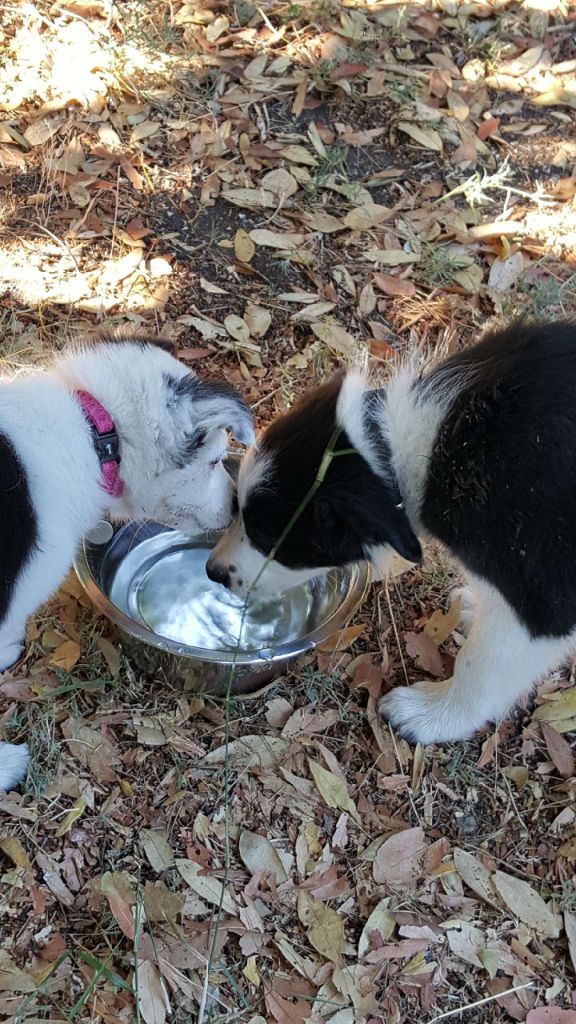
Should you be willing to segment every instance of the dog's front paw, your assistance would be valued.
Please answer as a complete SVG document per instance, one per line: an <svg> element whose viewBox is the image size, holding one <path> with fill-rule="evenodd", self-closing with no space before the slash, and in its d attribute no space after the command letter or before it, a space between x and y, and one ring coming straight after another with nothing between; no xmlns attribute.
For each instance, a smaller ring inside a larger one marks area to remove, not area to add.
<svg viewBox="0 0 576 1024"><path fill-rule="evenodd" d="M379 706L380 713L389 723L394 730L411 742L425 745L435 743L466 739L474 733L477 726L466 720L467 716L458 713L455 703L451 701L452 679L441 682L425 681L406 687L397 687L381 699Z"/></svg>

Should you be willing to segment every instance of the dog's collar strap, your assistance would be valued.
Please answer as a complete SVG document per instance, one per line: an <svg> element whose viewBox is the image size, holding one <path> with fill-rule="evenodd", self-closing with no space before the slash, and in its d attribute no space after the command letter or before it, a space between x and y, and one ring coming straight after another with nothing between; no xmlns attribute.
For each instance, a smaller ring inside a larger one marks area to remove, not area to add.
<svg viewBox="0 0 576 1024"><path fill-rule="evenodd" d="M94 447L101 466L102 486L105 492L114 497L118 497L123 493L124 485L119 474L120 455L119 450L119 438L113 420L101 403L86 391L79 390L75 392L85 417L91 429Z"/></svg>

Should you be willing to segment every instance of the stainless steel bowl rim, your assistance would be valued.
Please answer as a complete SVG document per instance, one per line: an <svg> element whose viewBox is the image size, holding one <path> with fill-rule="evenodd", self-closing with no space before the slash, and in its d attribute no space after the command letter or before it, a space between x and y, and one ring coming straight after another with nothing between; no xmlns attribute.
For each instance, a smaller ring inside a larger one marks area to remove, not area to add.
<svg viewBox="0 0 576 1024"><path fill-rule="evenodd" d="M163 651L181 657L226 665L258 665L290 660L316 647L336 632L350 619L365 597L370 581L369 564L362 562L346 567L350 575L347 593L343 601L328 618L315 629L288 643L249 652L220 651L206 648L189 647L171 639L159 636L143 624L131 618L109 600L93 580L88 563L84 544L82 544L75 560L74 567L80 582L95 607L130 636Z"/></svg>

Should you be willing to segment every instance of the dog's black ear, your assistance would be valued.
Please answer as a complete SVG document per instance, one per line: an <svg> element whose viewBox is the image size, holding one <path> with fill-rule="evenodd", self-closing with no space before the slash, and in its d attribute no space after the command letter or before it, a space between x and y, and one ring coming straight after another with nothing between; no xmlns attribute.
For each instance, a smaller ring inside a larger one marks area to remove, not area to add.
<svg viewBox="0 0 576 1024"><path fill-rule="evenodd" d="M359 488L355 490L337 491L333 489L323 495L316 504L316 516L318 528L323 531L328 545L330 536L338 550L350 549L351 554L350 560L358 556L357 551L367 553L368 549L380 545L390 545L407 561L416 563L422 560L421 545L413 530L395 489L388 490L385 484L378 481L377 486Z"/></svg>
<svg viewBox="0 0 576 1024"><path fill-rule="evenodd" d="M190 403L196 429L208 432L212 430L224 428L229 430L234 438L246 445L255 444L255 437L251 413L243 398L231 385L215 380L200 380L191 373L178 379L169 375L165 378L169 391L169 403L174 406L184 402Z"/></svg>

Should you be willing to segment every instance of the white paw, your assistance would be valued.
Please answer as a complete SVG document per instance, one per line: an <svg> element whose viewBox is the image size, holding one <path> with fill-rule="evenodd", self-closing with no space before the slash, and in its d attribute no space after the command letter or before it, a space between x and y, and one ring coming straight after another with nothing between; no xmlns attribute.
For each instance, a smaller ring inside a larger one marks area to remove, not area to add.
<svg viewBox="0 0 576 1024"><path fill-rule="evenodd" d="M28 748L26 744L16 745L4 742L0 742L0 792L11 790L23 780L26 774L27 768L30 758Z"/></svg>
<svg viewBox="0 0 576 1024"><path fill-rule="evenodd" d="M460 604L459 615L459 629L466 637L469 633L477 613L478 603L477 598L473 591L466 586L462 586L453 590L450 596L450 603L451 607L458 600Z"/></svg>
<svg viewBox="0 0 576 1024"><path fill-rule="evenodd" d="M381 699L378 710L395 731L413 743L419 742L423 745L467 739L484 723L471 722L470 715L458 712L450 694L452 679L443 682L427 681L419 682L407 687L397 687Z"/></svg>

